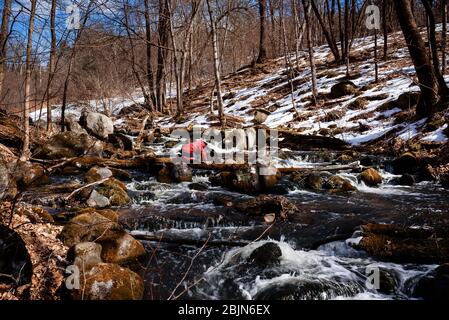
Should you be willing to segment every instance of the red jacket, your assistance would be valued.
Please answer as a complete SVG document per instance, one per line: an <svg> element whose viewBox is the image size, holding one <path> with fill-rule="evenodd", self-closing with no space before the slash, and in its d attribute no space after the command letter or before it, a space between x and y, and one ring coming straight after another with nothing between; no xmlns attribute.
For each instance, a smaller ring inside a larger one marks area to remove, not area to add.
<svg viewBox="0 0 449 320"><path fill-rule="evenodd" d="M207 161L207 155L205 151L206 143L202 140L197 140L192 143L186 144L182 147L182 154L185 160L192 161L196 158L197 160L201 154L201 160L203 161Z"/></svg>

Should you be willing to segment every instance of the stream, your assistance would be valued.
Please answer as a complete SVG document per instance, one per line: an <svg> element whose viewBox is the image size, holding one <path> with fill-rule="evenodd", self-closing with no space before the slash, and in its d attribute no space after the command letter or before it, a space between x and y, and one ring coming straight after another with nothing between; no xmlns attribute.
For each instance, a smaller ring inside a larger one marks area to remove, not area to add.
<svg viewBox="0 0 449 320"><path fill-rule="evenodd" d="M411 187L394 185L393 180L397 177L385 171L381 171L384 178L382 185L376 188L368 187L357 180L357 174L342 171L338 174L348 179L358 188L358 192L346 193L316 192L289 186L288 194L283 194L301 210L299 215L285 221L278 221L272 225L237 213L218 203L217 199L227 198L240 201L252 197L211 185L207 179L211 172L204 170L193 170L193 183L164 184L139 172L134 172L134 179L127 186L134 203L130 207L121 209L121 220L131 234L150 235L157 238L164 236L179 240L172 243L153 241L143 241L148 252L148 258L144 264L147 299L181 298L186 299L412 299L413 290L420 277L435 269L438 265L408 264L399 264L377 261L362 251L353 249L350 244L359 241L357 227L368 222L392 223L419 228L434 224L449 208L449 191L433 183L421 182ZM249 257L259 247L270 242L277 244L281 251L278 263L262 267L254 264ZM297 159L294 165L307 167L321 161L318 157L303 156L298 153L291 158ZM372 288L366 283L372 267L380 270L381 289ZM199 243L223 241L223 245L211 245L203 248L199 245L183 245L183 239L196 239ZM247 245L225 245L234 241L239 242L246 241Z"/></svg>

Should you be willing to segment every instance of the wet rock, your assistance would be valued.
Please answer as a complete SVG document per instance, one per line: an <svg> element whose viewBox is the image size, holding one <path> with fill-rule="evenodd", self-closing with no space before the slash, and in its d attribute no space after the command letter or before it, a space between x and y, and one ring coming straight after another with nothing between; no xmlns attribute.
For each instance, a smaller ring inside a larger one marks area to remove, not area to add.
<svg viewBox="0 0 449 320"><path fill-rule="evenodd" d="M325 188L330 190L333 191L342 191L346 192L351 191L356 191L357 189L350 181L344 178L337 175L333 175L328 179L327 180L325 184Z"/></svg>
<svg viewBox="0 0 449 320"><path fill-rule="evenodd" d="M244 169L233 172L221 172L214 176L209 179L213 185L219 185L229 189L235 191L247 194L255 194L261 191L261 186L259 180L259 175L252 171L248 168L249 169Z"/></svg>
<svg viewBox="0 0 449 320"><path fill-rule="evenodd" d="M333 297L342 296L350 297L364 291L364 288L354 282L343 283L339 282L324 280L318 280L314 281L308 280L298 280L298 281L279 284L269 285L257 293L254 297L255 300L325 300Z"/></svg>
<svg viewBox="0 0 449 320"><path fill-rule="evenodd" d="M134 113L138 113L142 111L144 111L144 107L142 105L138 104L134 104L129 106L124 107L120 110L119 115L122 116L128 115Z"/></svg>
<svg viewBox="0 0 449 320"><path fill-rule="evenodd" d="M379 287L378 291L385 294L392 294L396 292L398 287L398 282L394 274L392 274L388 271L383 269L379 269Z"/></svg>
<svg viewBox="0 0 449 320"><path fill-rule="evenodd" d="M87 130L91 134L100 139L107 139L109 135L114 133L114 129L113 122L109 117L100 113L93 112L89 112L83 115L84 118L81 122Z"/></svg>
<svg viewBox="0 0 449 320"><path fill-rule="evenodd" d="M312 173L308 175L305 180L305 184L306 188L317 191L322 189L325 182L324 176L322 174L318 173Z"/></svg>
<svg viewBox="0 0 449 320"><path fill-rule="evenodd" d="M78 215L69 221L64 227L59 236L65 245L69 247L81 242L96 242L100 241L113 240L123 235L123 230L117 222L112 221L104 216L96 212L92 212L90 213L85 213Z"/></svg>
<svg viewBox="0 0 449 320"><path fill-rule="evenodd" d="M116 264L106 263L99 263L80 277L80 290L72 290L71 294L73 299L98 300L139 300L143 298L144 287L144 283L142 279L139 275L127 268L123 268Z"/></svg>
<svg viewBox="0 0 449 320"><path fill-rule="evenodd" d="M398 174L413 173L418 169L419 162L415 155L414 154L410 152L406 152L392 162L393 170L394 168L394 173Z"/></svg>
<svg viewBox="0 0 449 320"><path fill-rule="evenodd" d="M80 134L75 132L68 131L66 132L59 133L53 136L44 144L39 147L36 152L38 157L48 159L55 159L76 157L82 155L93 155L97 156L102 154L103 146L101 142L91 137L85 133Z"/></svg>
<svg viewBox="0 0 449 320"><path fill-rule="evenodd" d="M199 182L195 182L197 183L191 183L188 185L189 189L194 190L201 191L205 191L209 189L209 187L207 183Z"/></svg>
<svg viewBox="0 0 449 320"><path fill-rule="evenodd" d="M121 237L117 238L112 241L105 241L101 242L103 249L101 253L101 256L104 262L122 264L129 263L133 262L142 257L145 256L146 252L141 242L135 239L131 235L124 233Z"/></svg>
<svg viewBox="0 0 449 320"><path fill-rule="evenodd" d="M426 300L442 300L449 301L449 264L445 264L441 265L420 279L414 289L413 295L416 297L422 298Z"/></svg>
<svg viewBox="0 0 449 320"><path fill-rule="evenodd" d="M277 196L261 195L257 197L252 199L239 202L235 204L235 208L239 211L244 213L250 216L264 216L265 214L269 214L274 213L277 218L283 219L287 219L289 215L293 215L299 212L299 210L296 205L291 202L286 198L282 196Z"/></svg>
<svg viewBox="0 0 449 320"><path fill-rule="evenodd" d="M157 178L158 182L164 183L187 182L192 182L192 172L188 165L184 163L175 165L171 164L166 164L163 168L159 170Z"/></svg>
<svg viewBox="0 0 449 320"><path fill-rule="evenodd" d="M101 256L102 247L100 244L93 242L81 242L69 249L68 256L69 261L73 261L74 265L78 267L81 272L85 272L90 270L96 265L103 262Z"/></svg>
<svg viewBox="0 0 449 320"><path fill-rule="evenodd" d="M346 80L344 80L332 86L330 96L332 98L339 98L344 96L349 95L355 94L358 90L357 91L357 87L352 81Z"/></svg>
<svg viewBox="0 0 449 320"><path fill-rule="evenodd" d="M178 165L174 165L171 171L171 174L175 182L191 182L192 180L192 172L188 165L184 163Z"/></svg>
<svg viewBox="0 0 449 320"><path fill-rule="evenodd" d="M112 173L115 178L122 181L128 181L132 180L132 176L131 173L125 170L116 168L108 168Z"/></svg>
<svg viewBox="0 0 449 320"><path fill-rule="evenodd" d="M431 230L416 229L408 228L393 225L371 224L362 226L362 239L355 247L366 251L370 254L382 260L398 262L425 263L445 262L449 260L449 240L446 236L442 234L438 236Z"/></svg>
<svg viewBox="0 0 449 320"><path fill-rule="evenodd" d="M98 193L104 196L109 199L110 204L113 206L123 206L129 204L130 198L126 191L126 187L123 183L118 180L114 178L110 178L102 184L96 189Z"/></svg>
<svg viewBox="0 0 449 320"><path fill-rule="evenodd" d="M249 257L249 261L253 262L257 265L261 267L266 267L275 264L279 263L280 257L282 256L282 252L280 248L277 244L273 242L269 242L260 246L253 251Z"/></svg>
<svg viewBox="0 0 449 320"><path fill-rule="evenodd" d="M87 201L87 205L90 207L99 208L104 208L110 206L111 204L108 198L99 193L95 190L93 190L90 195Z"/></svg>
<svg viewBox="0 0 449 320"><path fill-rule="evenodd" d="M255 124L260 124L264 123L270 114L270 112L266 110L261 109L257 109L255 112L254 118L253 121Z"/></svg>
<svg viewBox="0 0 449 320"><path fill-rule="evenodd" d="M0 284L9 284L18 286L26 284L31 282L32 272L33 274L31 259L24 242L20 236L14 231L0 223Z"/></svg>
<svg viewBox="0 0 449 320"><path fill-rule="evenodd" d="M272 167L274 168L265 168L259 169L259 174L258 179L261 189L261 191L266 192L271 192L271 191L278 182L278 180L281 175L276 168Z"/></svg>
<svg viewBox="0 0 449 320"><path fill-rule="evenodd" d="M445 188L449 188L449 173L445 173L440 176L440 181L443 187Z"/></svg>
<svg viewBox="0 0 449 320"><path fill-rule="evenodd" d="M374 187L377 186L382 183L383 178L382 177L377 170L373 169L374 168L370 168L365 170L361 173L360 178L366 185Z"/></svg>
<svg viewBox="0 0 449 320"><path fill-rule="evenodd" d="M408 174L404 174L399 178L398 182L400 185L413 186L415 183L415 179L412 175Z"/></svg>
<svg viewBox="0 0 449 320"><path fill-rule="evenodd" d="M50 222L50 223L54 222L54 220L52 216L48 213L48 211L40 207L32 206L30 207L24 207L18 208L16 212L20 215L27 216L30 221L35 223Z"/></svg>
<svg viewBox="0 0 449 320"><path fill-rule="evenodd" d="M113 175L112 171L110 169L102 167L93 167L85 174L84 179L86 183L91 183L112 177Z"/></svg>

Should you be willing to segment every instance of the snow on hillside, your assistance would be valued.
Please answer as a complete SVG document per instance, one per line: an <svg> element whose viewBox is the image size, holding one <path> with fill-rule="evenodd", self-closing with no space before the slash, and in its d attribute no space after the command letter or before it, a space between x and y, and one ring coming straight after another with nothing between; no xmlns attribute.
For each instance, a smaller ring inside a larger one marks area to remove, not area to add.
<svg viewBox="0 0 449 320"><path fill-rule="evenodd" d="M284 57L271 61L263 66L263 72L255 75L250 73L250 69L244 69L223 79L225 114L239 117L242 127L254 125L254 110L258 108L271 111L264 124L270 128L283 127L293 128L304 134L320 134L331 135L356 145L371 141L394 131L397 136L405 140L417 138L427 142L445 142L449 139L444 134L447 125L432 132L420 133L426 119L418 121L395 121L395 116L405 111L395 107L385 107L388 102L394 101L403 93L420 91L415 82L415 72L401 33L389 34L389 55L387 63L379 58L379 83L374 83L374 36L354 40L352 49L350 69L351 81L360 89L357 94L333 100L328 97L332 86L344 78L346 73L346 66L338 66L332 63L332 57L328 46L315 47L314 53L317 69L317 82L319 106L315 107L311 106L311 73L306 52L301 52L297 64L293 53L289 58L293 66L298 66L294 78L290 79L294 87L293 94L291 91ZM208 89L199 90L195 98L186 101L187 111L185 121L175 123L172 117L165 116L155 119L155 125L161 127L188 127L194 126L208 127L212 125L216 117L211 117L209 97L211 92L210 85ZM116 119L116 125L123 124L126 120L118 116L121 109L144 101L142 96L137 90L130 98L112 98L105 102L89 101L87 105L103 113L105 103ZM79 115L80 111L79 105L68 105L67 113ZM379 56L382 55L383 39L378 39ZM60 107L53 109L54 118L60 117ZM362 98L364 103L357 108L351 107ZM39 116L39 110L30 115L36 120ZM45 119L45 109L40 116Z"/></svg>

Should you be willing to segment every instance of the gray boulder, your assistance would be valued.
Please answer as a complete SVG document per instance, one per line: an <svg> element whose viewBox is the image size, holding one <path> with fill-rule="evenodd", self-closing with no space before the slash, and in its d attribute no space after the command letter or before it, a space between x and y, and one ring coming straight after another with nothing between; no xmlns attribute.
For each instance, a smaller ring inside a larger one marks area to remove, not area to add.
<svg viewBox="0 0 449 320"><path fill-rule="evenodd" d="M86 128L90 133L98 138L103 139L107 139L109 135L114 133L114 128L113 121L108 117L100 113L90 112L85 117L84 121L83 121Z"/></svg>

